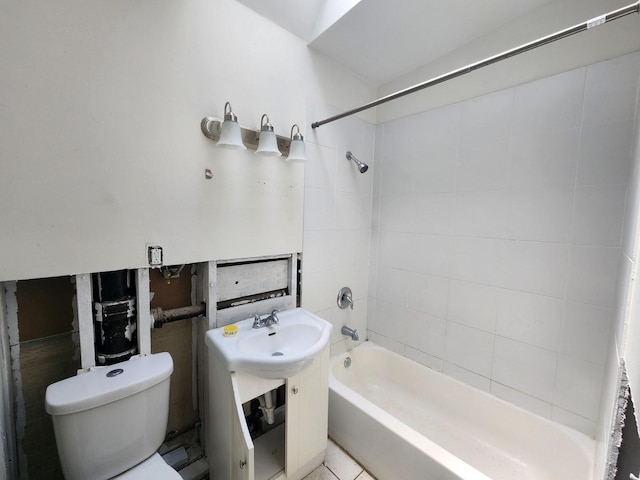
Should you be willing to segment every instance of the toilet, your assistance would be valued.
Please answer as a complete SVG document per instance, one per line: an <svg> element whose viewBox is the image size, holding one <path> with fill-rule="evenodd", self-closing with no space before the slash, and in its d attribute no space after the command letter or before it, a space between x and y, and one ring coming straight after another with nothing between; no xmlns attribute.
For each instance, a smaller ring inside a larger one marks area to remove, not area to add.
<svg viewBox="0 0 640 480"><path fill-rule="evenodd" d="M101 367L55 383L47 388L45 398L46 410L52 417L59 458L66 480L134 480L181 480L181 476L164 461L157 451L164 440L167 425L169 405L169 384L174 362L168 352L133 357L124 362L105 367Z"/></svg>

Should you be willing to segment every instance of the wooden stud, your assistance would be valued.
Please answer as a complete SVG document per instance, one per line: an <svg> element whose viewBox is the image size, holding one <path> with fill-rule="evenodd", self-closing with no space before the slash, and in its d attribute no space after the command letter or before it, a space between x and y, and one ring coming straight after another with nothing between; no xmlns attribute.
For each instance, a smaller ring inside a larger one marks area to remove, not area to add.
<svg viewBox="0 0 640 480"><path fill-rule="evenodd" d="M78 324L80 344L81 362L81 367L83 371L95 366L95 352L94 323L92 303L92 295L91 274L80 274L75 276L76 288L76 309L78 317Z"/></svg>
<svg viewBox="0 0 640 480"><path fill-rule="evenodd" d="M136 289L137 303L136 307L137 313L137 327L138 349L139 354L146 355L151 353L151 328L152 322L150 308L149 273L148 268L141 268L136 270Z"/></svg>

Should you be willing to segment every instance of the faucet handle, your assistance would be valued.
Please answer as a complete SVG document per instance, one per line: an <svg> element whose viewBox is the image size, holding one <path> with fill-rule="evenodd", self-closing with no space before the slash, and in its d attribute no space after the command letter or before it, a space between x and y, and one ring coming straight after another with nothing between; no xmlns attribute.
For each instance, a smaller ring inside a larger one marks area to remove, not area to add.
<svg viewBox="0 0 640 480"><path fill-rule="evenodd" d="M347 293L345 296L345 300L349 305L349 306L352 311L354 307L354 303L351 294Z"/></svg>
<svg viewBox="0 0 640 480"><path fill-rule="evenodd" d="M354 308L352 292L349 287L342 287L338 293L337 302L338 307L342 309L346 309L347 307Z"/></svg>

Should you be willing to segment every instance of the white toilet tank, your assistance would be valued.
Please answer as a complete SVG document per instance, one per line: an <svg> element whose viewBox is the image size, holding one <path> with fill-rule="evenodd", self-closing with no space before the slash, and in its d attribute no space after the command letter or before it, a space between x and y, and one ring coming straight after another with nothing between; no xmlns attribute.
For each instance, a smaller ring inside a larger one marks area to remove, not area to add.
<svg viewBox="0 0 640 480"><path fill-rule="evenodd" d="M168 417L170 376L173 371L173 360L168 352L137 357L111 366L103 367L54 383L47 388L45 398L46 410L52 417L59 457L66 480L103 480L111 478L138 464L154 454L164 440Z"/></svg>

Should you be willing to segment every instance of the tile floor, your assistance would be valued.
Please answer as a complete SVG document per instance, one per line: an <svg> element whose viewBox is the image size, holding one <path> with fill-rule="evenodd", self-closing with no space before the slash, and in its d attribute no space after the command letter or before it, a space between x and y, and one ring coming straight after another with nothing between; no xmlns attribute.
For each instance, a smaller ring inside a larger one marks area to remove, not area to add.
<svg viewBox="0 0 640 480"><path fill-rule="evenodd" d="M302 480L375 480L375 478L368 473L353 459L333 441L329 440L327 448L325 462Z"/></svg>

